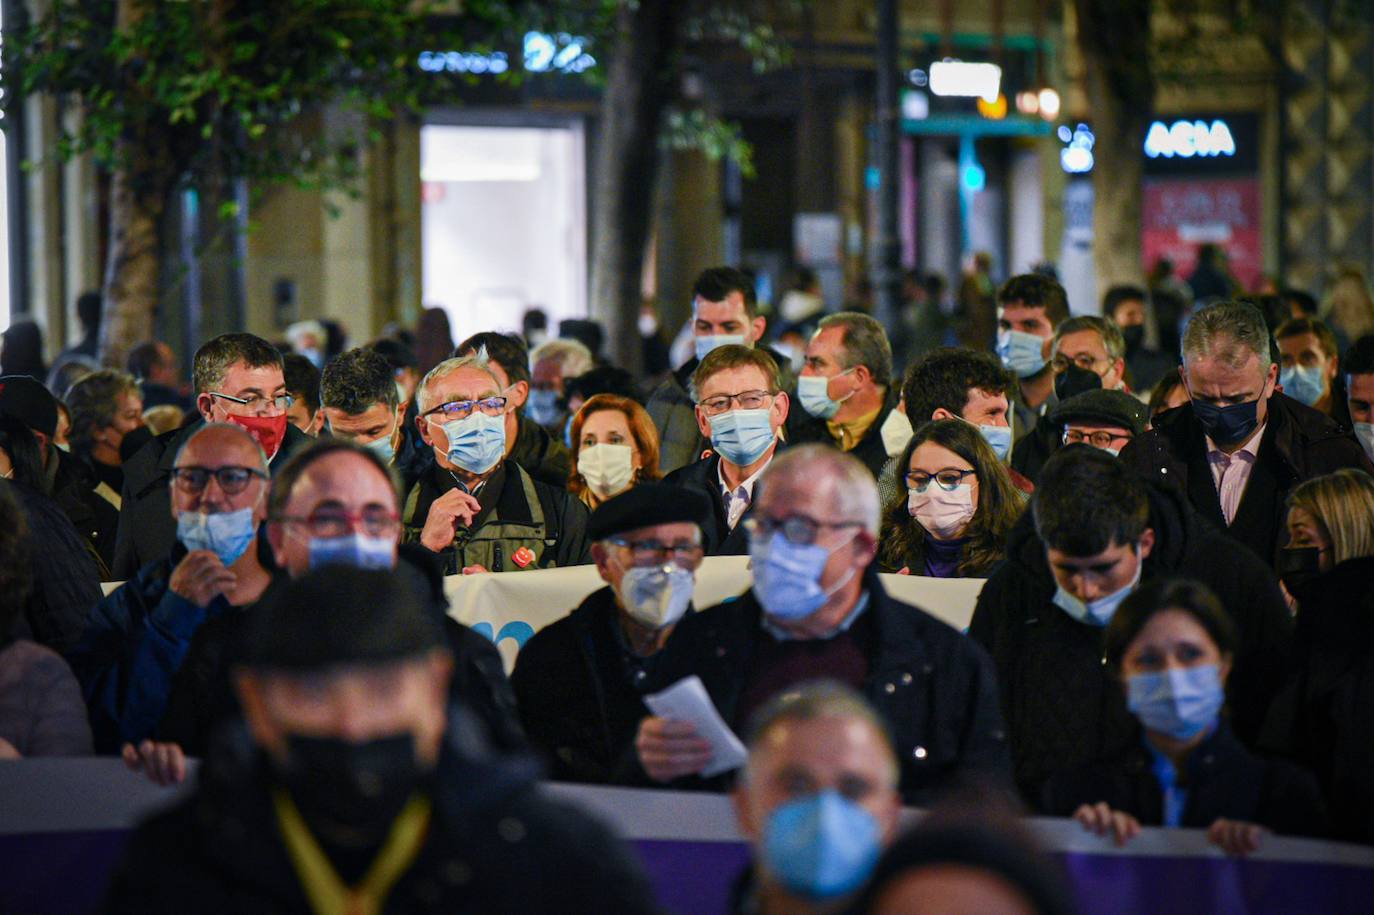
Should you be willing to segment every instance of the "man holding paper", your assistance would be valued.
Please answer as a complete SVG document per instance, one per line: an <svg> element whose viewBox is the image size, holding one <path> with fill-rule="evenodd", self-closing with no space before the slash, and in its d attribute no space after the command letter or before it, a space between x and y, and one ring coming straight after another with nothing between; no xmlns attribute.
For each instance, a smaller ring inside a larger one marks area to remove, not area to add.
<svg viewBox="0 0 1374 915"><path fill-rule="evenodd" d="M854 687L873 704L891 731L900 764L900 786L904 801L921 805L959 781L970 779L1009 783L1009 756L992 665L982 648L918 608L891 599L882 588L875 563L879 518L877 487L872 475L853 456L821 446L800 446L777 456L761 479L749 531L754 583L746 595L683 619L655 667L652 688L661 690L697 674L723 720L738 732L758 708L804 681L824 677ZM651 780L679 787L721 787L702 778L719 750L687 721L657 715L641 721L636 740L637 757Z"/></svg>
<svg viewBox="0 0 1374 915"><path fill-rule="evenodd" d="M588 526L592 557L606 586L587 597L570 615L541 630L521 649L511 680L523 724L532 744L544 757L553 779L606 784L645 783L633 753L637 723L648 713L642 698L664 647L679 620L690 611L696 571L704 554L702 524L711 517L711 507L705 494L652 482L642 483L596 507Z"/></svg>

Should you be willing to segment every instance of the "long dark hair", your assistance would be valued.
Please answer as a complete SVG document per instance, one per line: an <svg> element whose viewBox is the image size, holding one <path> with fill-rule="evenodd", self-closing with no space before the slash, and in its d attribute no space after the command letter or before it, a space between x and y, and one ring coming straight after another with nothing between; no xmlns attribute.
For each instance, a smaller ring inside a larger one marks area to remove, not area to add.
<svg viewBox="0 0 1374 915"><path fill-rule="evenodd" d="M901 485L884 511L880 559L885 567L897 569L906 564L909 557L923 552L926 532L908 511L905 477L915 450L927 441L937 444L960 456L975 469L979 487L978 503L965 535L968 539L957 570L962 577L983 576L1005 557L1007 536L1026 505L1026 497L1013 485L1009 474L975 426L960 419L931 421L918 429L899 459L898 476ZM912 574L920 574L920 570L912 569Z"/></svg>
<svg viewBox="0 0 1374 915"><path fill-rule="evenodd" d="M12 480L42 492L46 492L47 482L43 467L40 450L36 437L22 420L7 414L0 414L0 449L9 457L13 470Z"/></svg>
<svg viewBox="0 0 1374 915"><path fill-rule="evenodd" d="M12 641L14 624L27 606L32 590L32 573L27 520L11 485L0 481L0 648Z"/></svg>

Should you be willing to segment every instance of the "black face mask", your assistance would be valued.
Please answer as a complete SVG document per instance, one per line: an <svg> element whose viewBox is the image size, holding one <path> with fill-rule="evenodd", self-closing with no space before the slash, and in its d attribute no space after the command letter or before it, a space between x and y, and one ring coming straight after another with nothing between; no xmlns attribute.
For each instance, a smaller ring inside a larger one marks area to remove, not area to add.
<svg viewBox="0 0 1374 915"><path fill-rule="evenodd" d="M385 838L393 823L412 795L422 788L427 774L417 760L414 734L408 732L358 743L337 737L287 736L288 763L278 767L278 775L307 825L323 843L338 848L367 848L376 846Z"/></svg>
<svg viewBox="0 0 1374 915"><path fill-rule="evenodd" d="M1315 547L1301 547L1281 549L1276 565L1276 570L1290 594L1301 600L1301 594L1320 574L1320 549Z"/></svg>
<svg viewBox="0 0 1374 915"><path fill-rule="evenodd" d="M1057 397L1062 402L1077 394L1102 388L1102 378L1094 372L1072 364L1055 377L1054 388Z"/></svg>
<svg viewBox="0 0 1374 915"><path fill-rule="evenodd" d="M1258 427L1257 408L1258 400L1221 407L1194 399L1192 403L1194 414L1206 433L1217 445L1228 446L1244 440Z"/></svg>
<svg viewBox="0 0 1374 915"><path fill-rule="evenodd" d="M1127 354L1132 354L1141 348L1144 342L1145 330L1144 325L1134 325L1121 328L1121 332L1124 339Z"/></svg>

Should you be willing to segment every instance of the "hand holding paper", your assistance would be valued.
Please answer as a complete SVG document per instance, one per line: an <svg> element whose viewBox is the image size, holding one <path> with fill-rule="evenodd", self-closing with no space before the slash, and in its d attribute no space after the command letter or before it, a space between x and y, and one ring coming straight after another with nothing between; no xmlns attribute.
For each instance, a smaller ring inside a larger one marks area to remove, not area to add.
<svg viewBox="0 0 1374 915"><path fill-rule="evenodd" d="M743 766L747 756L744 746L720 716L699 677L692 676L679 681L660 693L644 697L645 705L664 722L655 723L652 718L642 723L638 742L641 758L650 774L657 778L696 773L708 778ZM660 761L652 759L655 755L670 757ZM690 724L690 732L681 726Z"/></svg>

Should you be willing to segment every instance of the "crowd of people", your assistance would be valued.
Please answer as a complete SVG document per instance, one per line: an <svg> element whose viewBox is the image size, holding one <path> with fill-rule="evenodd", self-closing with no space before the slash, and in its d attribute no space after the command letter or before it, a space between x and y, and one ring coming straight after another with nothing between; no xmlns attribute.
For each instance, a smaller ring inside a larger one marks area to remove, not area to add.
<svg viewBox="0 0 1374 915"><path fill-rule="evenodd" d="M185 780L190 758L203 759L193 794L137 831L109 894L111 911L261 910L651 911L655 905L641 870L610 831L538 789L538 780L731 793L754 860L736 888L739 912L896 912L960 874L977 911L1072 911L1072 902L1010 818L1018 810L1072 818L1124 845L1144 826L1198 827L1229 854L1248 854L1270 833L1374 843L1374 586L1374 335L1374 301L1343 303L1327 325L1309 295L1212 298L1178 306L1176 290L1109 289L1099 315L1072 314L1062 286L1042 273L971 285L962 312L942 306L943 283L916 277L894 329L861 310L827 312L813 291L768 308L747 272L722 266L701 273L680 347L641 321L646 363L678 351L683 361L641 378L606 362L597 326L574 321L552 338L545 323L453 341L441 311L353 350L320 321L292 327L283 343L231 332L201 344L183 386L173 351L154 340L133 349L125 371L94 366L91 352L24 367L24 332L6 331L0 412L0 758L110 754L163 785ZM591 565L605 584L523 644L509 678L493 642L449 616L444 578ZM750 752L743 768L720 770L717 746L686 721L653 714L645 700L692 676ZM966 634L891 594L878 573L984 580ZM749 556L737 598L697 608L694 577L707 556ZM902 804L938 811L907 835L896 820Z"/></svg>

